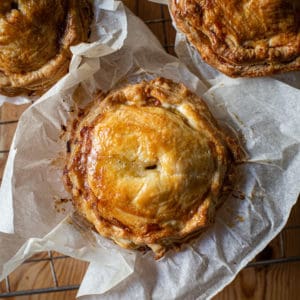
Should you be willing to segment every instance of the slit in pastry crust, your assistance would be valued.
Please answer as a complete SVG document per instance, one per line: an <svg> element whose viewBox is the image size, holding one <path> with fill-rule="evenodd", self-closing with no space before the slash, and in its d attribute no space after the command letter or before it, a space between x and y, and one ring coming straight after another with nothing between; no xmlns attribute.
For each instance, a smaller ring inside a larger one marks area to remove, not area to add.
<svg viewBox="0 0 300 300"><path fill-rule="evenodd" d="M74 206L95 228L102 236L110 238L122 247L133 249L151 248L158 259L169 249L174 248L198 234L213 221L216 208L219 204L225 181L233 162L227 136L220 129L204 102L183 85L163 78L158 78L151 81L128 86L111 92L106 95L98 95L90 106L80 113L70 126L69 150L64 171L65 185L72 195Z"/></svg>

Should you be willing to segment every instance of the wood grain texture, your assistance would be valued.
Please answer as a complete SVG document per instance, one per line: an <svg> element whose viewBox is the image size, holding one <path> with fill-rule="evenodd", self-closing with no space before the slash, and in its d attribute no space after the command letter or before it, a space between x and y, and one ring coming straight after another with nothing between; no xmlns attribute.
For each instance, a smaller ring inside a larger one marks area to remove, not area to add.
<svg viewBox="0 0 300 300"><path fill-rule="evenodd" d="M8 155L8 154L3 153L1 154L0 152L0 183L2 180L2 178L6 162ZM1 141L1 137L0 139Z"/></svg>
<svg viewBox="0 0 300 300"><path fill-rule="evenodd" d="M11 121L18 120L21 115L25 110L25 109L29 107L29 104L20 105L18 106L11 104L5 103L0 109L0 122Z"/></svg>
<svg viewBox="0 0 300 300"><path fill-rule="evenodd" d="M240 272L234 281L215 297L214 300L288 300L296 300L300 299L300 263L290 263L286 264L279 264L265 267L247 268ZM287 226L291 228L283 231L282 235L274 239L263 252L259 254L256 260L267 260L275 258L280 258L282 255L281 242L283 240L285 256L300 256L300 229L293 228L300 225L300 202L298 202L292 212ZM49 261L27 263L21 266L9 276L12 290L26 290L30 289L55 286L51 272L51 266ZM80 284L88 264L80 261L69 258L55 259L54 266L57 276L59 286ZM163 18L170 19L167 8L161 8L158 4L151 3L146 0L124 0L123 2L137 15L146 21L153 20L158 20ZM170 21L149 23L149 27L163 45L166 45L169 52L174 54L172 47L175 37L175 31L172 26ZM46 294L9 298L19 300L70 300L75 299L77 291L66 291ZM0 109L0 122L18 120L21 114L29 105L16 106L5 103ZM0 125L0 151L9 146L16 126L16 124ZM6 153L0 154L0 179L2 179L2 175L7 155ZM42 253L34 256L33 259L42 259L48 257L48 253ZM0 282L0 293L6 291L6 286L5 282ZM61 255L58 253L53 253L54 258Z"/></svg>
<svg viewBox="0 0 300 300"><path fill-rule="evenodd" d="M10 146L11 145L13 136L17 126L17 123L13 123L9 124L3 125L0 127L0 137L1 135L0 142L0 149L5 150L9 150Z"/></svg>
<svg viewBox="0 0 300 300"><path fill-rule="evenodd" d="M54 286L54 283L52 277L48 275L51 274L50 264L46 261L41 261L43 262L39 262L27 263L22 265L15 271L9 275L11 290L14 291L21 291L29 289L27 288L34 289L45 288Z"/></svg>
<svg viewBox="0 0 300 300"><path fill-rule="evenodd" d="M267 267L259 268L248 268L241 271L235 280L213 299L216 300L229 300L236 299L240 300L244 299L263 300L294 300L299 299L299 287L300 263L290 263L286 264L279 264Z"/></svg>
<svg viewBox="0 0 300 300"><path fill-rule="evenodd" d="M84 276L86 270L88 266L88 262L81 261L74 259L70 258L67 258L63 259L58 259L54 261L54 265L57 275L58 282L59 286L77 285L80 284Z"/></svg>

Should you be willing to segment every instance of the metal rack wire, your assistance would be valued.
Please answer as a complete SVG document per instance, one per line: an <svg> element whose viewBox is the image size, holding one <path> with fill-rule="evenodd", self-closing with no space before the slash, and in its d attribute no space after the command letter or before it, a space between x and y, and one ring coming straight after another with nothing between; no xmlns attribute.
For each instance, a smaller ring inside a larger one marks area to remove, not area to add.
<svg viewBox="0 0 300 300"><path fill-rule="evenodd" d="M55 266L55 262L65 259L70 259L66 256L60 255L55 255L50 251L44 255L47 257L37 258L32 258L23 263L25 264L44 262L50 264L50 271L52 279L52 284L47 287L39 288L28 290L14 290L12 286L8 275L2 284L2 289L0 284L0 298L7 298L21 296L25 296L58 292L77 290L79 287L80 282L72 285L65 285L60 283L57 269ZM265 250L252 262L248 264L247 268L267 267L276 264L296 262L300 262L300 249L296 250L296 255L290 255L286 250L286 234L300 235L300 219L299 224L291 226L287 226L271 244L276 244L277 254L274 256L273 246L267 246ZM171 19L165 7L160 5L160 15L161 16L145 20L145 22L154 32L157 35L153 27L158 25L161 31L158 36L166 51L174 55L174 31L171 25ZM0 119L0 127L17 124L18 120L6 120L4 121ZM0 155L6 155L9 153L9 149L0 149ZM139 0L135 0L135 11L139 13ZM156 12L158 4L151 4L156 7Z"/></svg>
<svg viewBox="0 0 300 300"><path fill-rule="evenodd" d="M68 258L67 256L59 256L55 257L53 256L51 251L48 252L48 257L39 259L30 259L24 262L24 264L42 262L42 261L47 262L50 264L52 278L53 282L53 286L46 288L41 288L32 290L16 291L12 291L9 276L7 276L5 280L6 292L2 293L0 293L0 298L5 298L20 296L26 296L30 295L43 294L57 292L61 292L65 291L76 290L79 288L79 284L77 285L60 286L59 283L56 269L55 268L54 261L56 260Z"/></svg>

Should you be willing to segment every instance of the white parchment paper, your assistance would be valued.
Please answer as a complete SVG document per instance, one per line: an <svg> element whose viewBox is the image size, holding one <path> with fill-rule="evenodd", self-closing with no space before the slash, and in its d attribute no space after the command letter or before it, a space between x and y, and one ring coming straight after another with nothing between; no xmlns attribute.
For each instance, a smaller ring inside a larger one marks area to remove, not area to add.
<svg viewBox="0 0 300 300"><path fill-rule="evenodd" d="M86 60L80 63L72 75L66 77L54 94L45 95L25 112L20 119L9 157L0 194L0 256L0 280L34 253L47 250L54 250L90 262L89 267L78 293L83 299L209 299L233 279L240 270L278 234L285 224L299 193L300 159L299 147L300 143L300 98L299 90L277 80L265 79L235 80L224 78L209 89L181 63L175 58L165 53L156 39L143 23L127 11L128 35L123 46L119 51L98 59L97 70L89 78L87 70L95 67L95 61ZM157 76L163 76L185 84L192 90L204 98L221 124L225 123L235 129L237 133L243 136L244 144L249 156L248 162L241 164L238 169L240 181L217 214L216 222L207 232L191 244L185 245L180 253L169 252L161 261L154 261L151 252L144 254L124 250L82 226L71 212L70 204L65 205L66 212L57 213L54 207L54 199L68 197L61 182L62 171L53 163L64 150L65 144L60 140L61 125L66 123L73 105L71 95L80 81L88 102L95 89L103 90ZM239 192L245 195L244 201L238 197ZM1 209L6 209L4 216Z"/></svg>
<svg viewBox="0 0 300 300"><path fill-rule="evenodd" d="M90 0L93 6L94 17L91 26L91 35L89 39L89 43L84 43L71 47L71 51L73 55L72 61L69 68L69 73L75 73L81 61L88 58L92 61L93 57L95 60L106 55L114 52L122 47L124 39L126 38L127 32L127 25L123 7L120 1L108 0ZM12 103L17 105L29 103L36 101L39 97L22 95L14 97L9 97L0 94L0 107L4 102ZM48 92L48 95L53 94L57 90L61 90L62 88L66 88L64 84L66 77L70 75L68 74ZM91 76L97 69L97 62L93 62L91 68L86 69L86 75Z"/></svg>

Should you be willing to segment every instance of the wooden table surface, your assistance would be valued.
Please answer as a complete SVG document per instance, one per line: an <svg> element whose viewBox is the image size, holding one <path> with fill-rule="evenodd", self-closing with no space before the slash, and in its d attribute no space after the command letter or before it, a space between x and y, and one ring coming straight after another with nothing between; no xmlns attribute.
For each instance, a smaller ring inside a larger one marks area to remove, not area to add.
<svg viewBox="0 0 300 300"><path fill-rule="evenodd" d="M300 261L295 258L300 256L300 200L294 208L284 231L268 245L266 249L256 257L258 261L264 260L267 264L249 267L241 271L234 281L215 297L214 300L252 299L273 300L295 300L300 299ZM60 299L75 299L77 292L76 288L80 283L87 267L87 263L62 256L58 253L51 253L54 259L50 260L49 253L42 253L35 256L31 262L25 263L9 276L9 286L11 291L20 291L53 287L57 284L58 288L72 285L75 290L14 297L10 299L27 299L32 300L45 299L49 300ZM137 15L144 20L169 53L174 54L173 48L175 35L167 8L144 0L124 0L123 2ZM17 120L28 105L17 106L6 104L0 108L0 177L1 180L13 135L17 125ZM0 294L7 291L7 282L3 281L0 285ZM53 268L57 276L55 283L52 277Z"/></svg>

